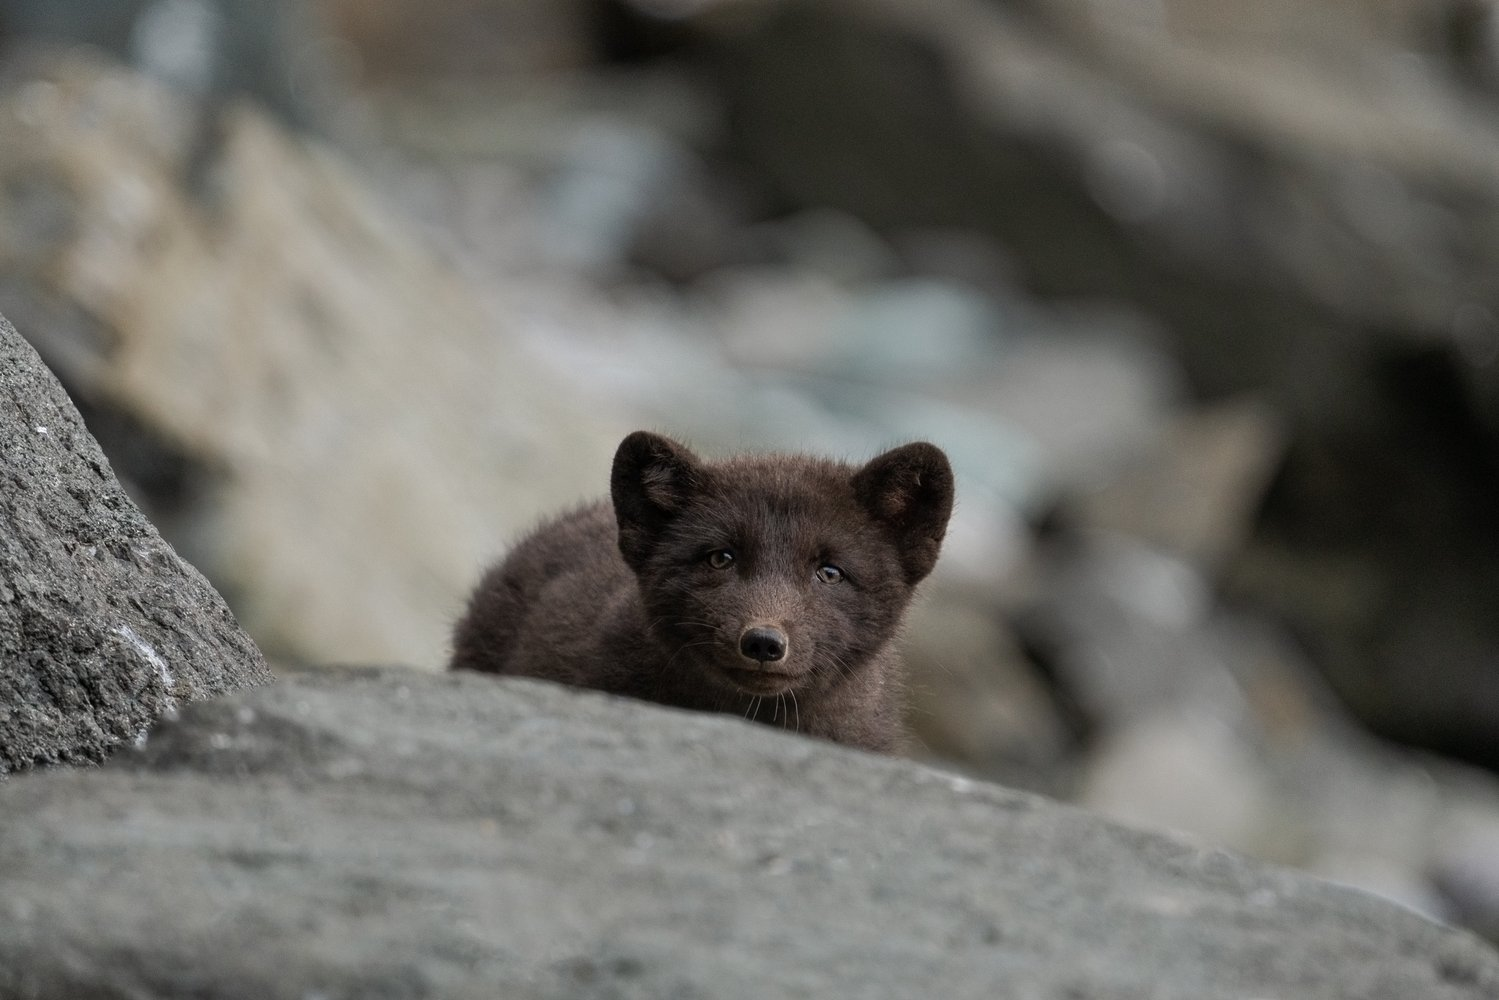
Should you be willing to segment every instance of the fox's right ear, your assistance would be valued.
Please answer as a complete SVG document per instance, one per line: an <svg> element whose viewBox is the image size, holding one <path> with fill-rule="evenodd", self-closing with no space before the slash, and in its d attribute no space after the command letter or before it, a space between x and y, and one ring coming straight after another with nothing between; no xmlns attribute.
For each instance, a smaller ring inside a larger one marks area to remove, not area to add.
<svg viewBox="0 0 1499 1000"><path fill-rule="evenodd" d="M611 473L611 495L619 530L619 547L627 564L638 570L648 557L651 544L660 529L680 512L699 483L699 460L689 449L673 440L650 432L636 431L626 437L616 450Z"/></svg>

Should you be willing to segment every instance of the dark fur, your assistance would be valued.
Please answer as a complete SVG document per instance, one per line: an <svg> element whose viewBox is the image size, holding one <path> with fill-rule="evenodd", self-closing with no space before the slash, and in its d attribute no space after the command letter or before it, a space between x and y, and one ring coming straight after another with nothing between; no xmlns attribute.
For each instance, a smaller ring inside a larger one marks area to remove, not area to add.
<svg viewBox="0 0 1499 1000"><path fill-rule="evenodd" d="M485 574L455 630L452 667L554 680L686 708L731 713L862 748L890 752L902 744L900 665L892 644L916 584L932 571L954 500L952 473L943 451L925 442L897 448L860 467L806 456L768 455L705 463L676 441L638 431L623 440L613 461L610 502L589 505L543 525ZM789 639L783 660L763 664L740 653L740 636L748 627L776 627ZM817 570L831 563L846 574L840 582L824 582ZM732 549L732 565L714 569L707 555Z"/></svg>

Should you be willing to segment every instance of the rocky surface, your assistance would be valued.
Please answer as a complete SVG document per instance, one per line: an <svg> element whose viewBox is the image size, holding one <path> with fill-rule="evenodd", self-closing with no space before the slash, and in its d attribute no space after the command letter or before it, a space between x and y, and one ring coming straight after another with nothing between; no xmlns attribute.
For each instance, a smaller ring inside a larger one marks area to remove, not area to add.
<svg viewBox="0 0 1499 1000"><path fill-rule="evenodd" d="M0 316L0 724L0 775L41 763L100 761L119 745L139 737L156 718L182 704L271 679L261 655L213 588L165 542L117 483L107 461L59 384L9 322Z"/></svg>
<svg viewBox="0 0 1499 1000"><path fill-rule="evenodd" d="M381 127L350 155L242 109L203 106L94 57L10 64L0 86L0 302L64 378L124 480L168 539L216 580L262 645L291 659L441 664L447 627L482 564L540 515L601 491L610 448L637 425L671 431L710 451L787 446L859 458L916 435L940 441L955 460L961 499L941 566L907 632L914 728L947 763L1352 882L1499 938L1499 787L1492 776L1371 740L1364 728L1494 764L1499 388L1496 7L1488 0L1202 0L895 3L890 0L454 0L439 17L424 4L323 1L274 7L322 22L272 65L327 58L376 89L335 93L339 123ZM259 12L248 0L130 1L158 29L169 11ZM97 2L49 0L6 7L97 28Z"/></svg>
<svg viewBox="0 0 1499 1000"><path fill-rule="evenodd" d="M1307 1000L1482 1000L1499 991L1499 956L1476 940L1373 898L1185 841L1126 829L1041 799L717 717L681 713L531 682L408 672L331 672L282 678L278 685L188 707L140 748L97 770L24 775L0 789L0 999L46 996L261 997L916 997L1153 997L1162 1000L1286 996Z"/></svg>

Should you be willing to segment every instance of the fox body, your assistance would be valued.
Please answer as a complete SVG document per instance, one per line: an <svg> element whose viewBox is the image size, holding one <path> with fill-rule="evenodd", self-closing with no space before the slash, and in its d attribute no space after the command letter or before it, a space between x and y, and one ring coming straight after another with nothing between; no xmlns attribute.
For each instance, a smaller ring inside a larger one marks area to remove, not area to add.
<svg viewBox="0 0 1499 1000"><path fill-rule="evenodd" d="M706 462L675 441L643 431L625 437L613 460L610 499L582 507L541 526L484 575L455 630L452 667L536 677L691 709L730 713L869 750L890 752L902 744L902 677L894 640L915 588L936 563L953 501L953 477L945 454L932 444L916 443L893 449L860 466L806 456L773 454Z"/></svg>

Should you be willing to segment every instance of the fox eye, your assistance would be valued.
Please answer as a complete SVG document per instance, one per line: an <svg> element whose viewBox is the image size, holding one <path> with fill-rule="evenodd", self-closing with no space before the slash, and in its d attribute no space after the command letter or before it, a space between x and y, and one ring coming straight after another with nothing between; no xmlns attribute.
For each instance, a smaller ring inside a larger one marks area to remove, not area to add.
<svg viewBox="0 0 1499 1000"><path fill-rule="evenodd" d="M815 574L820 582L827 584L835 584L843 581L845 577L844 573L839 567L829 564L823 564L816 569Z"/></svg>
<svg viewBox="0 0 1499 1000"><path fill-rule="evenodd" d="M704 559L711 568L720 570L725 569L732 565L736 559L733 552L727 549L720 549L709 552Z"/></svg>

